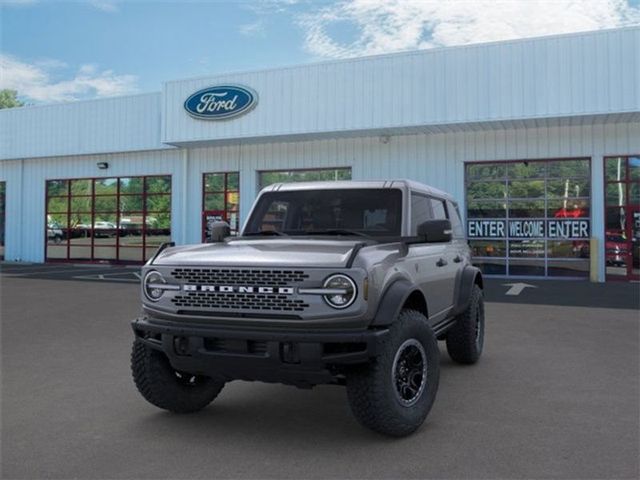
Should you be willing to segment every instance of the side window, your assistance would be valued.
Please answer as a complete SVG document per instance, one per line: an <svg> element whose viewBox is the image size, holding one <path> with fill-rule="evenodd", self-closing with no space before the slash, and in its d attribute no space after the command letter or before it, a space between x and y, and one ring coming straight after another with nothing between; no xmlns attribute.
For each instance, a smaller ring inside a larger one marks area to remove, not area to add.
<svg viewBox="0 0 640 480"><path fill-rule="evenodd" d="M411 235L417 235L417 226L421 223L432 218L432 213L430 200L428 197L415 193L411 193Z"/></svg>
<svg viewBox="0 0 640 480"><path fill-rule="evenodd" d="M436 199L430 199L433 211L433 218L439 220L443 220L447 219L447 215L445 206L444 201Z"/></svg>
<svg viewBox="0 0 640 480"><path fill-rule="evenodd" d="M452 226L453 234L454 238L464 238L464 231L458 207L448 200L447 204L447 208L449 213L450 219Z"/></svg>

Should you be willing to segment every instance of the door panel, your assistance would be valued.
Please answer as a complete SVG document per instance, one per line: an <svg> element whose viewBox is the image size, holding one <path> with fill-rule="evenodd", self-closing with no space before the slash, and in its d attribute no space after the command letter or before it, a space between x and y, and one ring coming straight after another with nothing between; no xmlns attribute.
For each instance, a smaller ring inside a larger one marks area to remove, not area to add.
<svg viewBox="0 0 640 480"><path fill-rule="evenodd" d="M606 219L605 242L605 251L606 273L608 277L623 279L627 276L628 264L628 249L627 214L625 206L619 206L615 207L607 207L605 214Z"/></svg>
<svg viewBox="0 0 640 480"><path fill-rule="evenodd" d="M430 318L439 320L445 317L453 305L456 275L459 264L454 262L454 251L449 244L415 244L410 246L407 258L407 267L416 278L416 282L424 293L427 301Z"/></svg>
<svg viewBox="0 0 640 480"><path fill-rule="evenodd" d="M616 157L605 158L605 243L604 247L607 279L634 280L640 279L640 156Z"/></svg>
<svg viewBox="0 0 640 480"><path fill-rule="evenodd" d="M632 279L640 279L640 206L632 206L628 209L630 210L631 226L631 240L629 243L630 256L629 261L629 274Z"/></svg>

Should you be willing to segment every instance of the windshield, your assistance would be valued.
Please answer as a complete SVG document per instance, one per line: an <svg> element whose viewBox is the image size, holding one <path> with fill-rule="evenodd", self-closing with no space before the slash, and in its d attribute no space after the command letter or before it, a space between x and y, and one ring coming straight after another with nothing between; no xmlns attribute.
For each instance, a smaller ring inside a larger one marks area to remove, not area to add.
<svg viewBox="0 0 640 480"><path fill-rule="evenodd" d="M244 235L356 235L379 236L399 236L401 227L402 192L397 189L336 189L332 190L321 190L270 192L262 195L247 224Z"/></svg>

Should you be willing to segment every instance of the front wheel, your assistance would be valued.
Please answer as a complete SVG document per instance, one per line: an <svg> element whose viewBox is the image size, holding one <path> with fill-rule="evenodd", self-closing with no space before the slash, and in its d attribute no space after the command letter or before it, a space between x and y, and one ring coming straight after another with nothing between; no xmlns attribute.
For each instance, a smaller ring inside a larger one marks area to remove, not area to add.
<svg viewBox="0 0 640 480"><path fill-rule="evenodd" d="M360 367L347 375L347 393L352 411L362 425L380 433L393 436L405 436L414 432L424 421L434 403L439 381L439 352L435 336L424 315L414 310L405 309L401 311L398 319L391 327L388 337L381 346L381 352L374 362L366 366Z"/></svg>
<svg viewBox="0 0 640 480"><path fill-rule="evenodd" d="M149 347L136 339L133 345L131 360L132 375L137 388L144 398L150 403L160 408L176 413L191 413L201 410L217 397L223 387L225 382L219 379L176 371L171 365L166 355Z"/></svg>

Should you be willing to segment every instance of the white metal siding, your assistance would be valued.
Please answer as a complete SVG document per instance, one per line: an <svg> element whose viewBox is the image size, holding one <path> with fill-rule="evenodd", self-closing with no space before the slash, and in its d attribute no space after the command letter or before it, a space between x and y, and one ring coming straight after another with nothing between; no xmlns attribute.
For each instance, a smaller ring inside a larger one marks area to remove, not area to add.
<svg viewBox="0 0 640 480"><path fill-rule="evenodd" d="M621 121L636 121L640 111L640 27L403 53L252 72L205 77L166 83L164 92L63 104L0 110L0 159L12 159L165 149L163 142L179 144L194 142L239 142L244 139L275 141L273 137L292 139L370 135L381 132L406 133L516 127L538 121L566 123ZM215 122L192 119L184 111L183 102L193 92L208 85L228 82L243 83L256 89L260 98L257 108L246 115L229 121Z"/></svg>
<svg viewBox="0 0 640 480"><path fill-rule="evenodd" d="M200 238L202 173L221 171L241 171L241 220L244 221L257 192L257 171L265 170L335 167L352 167L354 180L408 178L426 183L449 192L464 206L464 162L475 161L583 157L592 158L592 234L602 242L604 229L603 208L603 156L640 153L640 122L619 124L535 128L435 134L423 134L392 137L386 145L376 137L202 148L188 150L188 207L184 218L187 242L198 242ZM604 272L604 259L600 251L601 272Z"/></svg>
<svg viewBox="0 0 640 480"><path fill-rule="evenodd" d="M634 112L640 111L640 27L615 30L431 50L347 60L280 69L214 76L166 83L163 92L162 140L174 144L214 140L301 135L328 132L363 131L405 128L422 125L445 125ZM188 116L183 107L184 100L192 93L204 87L224 83L246 84L256 90L259 96L258 106L249 113L232 121L202 121Z"/></svg>
<svg viewBox="0 0 640 480"><path fill-rule="evenodd" d="M6 182L5 201L5 259L15 259L22 258L23 243L21 235L23 234L24 227L23 223L20 219L24 218L22 211L22 203L23 165L22 161L9 161L0 163L0 181Z"/></svg>
<svg viewBox="0 0 640 480"><path fill-rule="evenodd" d="M451 193L464 205L464 162L547 158L592 157L592 234L602 241L604 228L603 211L603 155L640 154L640 122L599 125L531 128L450 133L392 136L387 144L374 137L226 146L72 157L59 157L7 162L0 162L0 180L7 181L6 258L33 261L44 261L45 183L46 179L165 174L172 174L172 223L173 239L179 243L198 243L201 235L202 177L203 172L241 171L241 220L244 221L257 192L257 171L265 170L336 167L351 167L355 180L374 179L408 178L426 183ZM98 160L110 163L107 172L96 168ZM601 272L604 272L604 258L600 251Z"/></svg>
<svg viewBox="0 0 640 480"><path fill-rule="evenodd" d="M181 184L183 173L180 160L182 153L176 150L163 150L122 154L115 154L75 157L60 157L26 160L15 162L0 162L0 180L6 180L7 184L6 248L5 259L40 262L44 261L45 235L44 229L45 215L45 190L46 180L53 179L168 174L172 175L173 188L172 193L172 229L176 241L183 243L181 216L180 212L184 210ZM109 170L98 170L96 162L109 162Z"/></svg>
<svg viewBox="0 0 640 480"><path fill-rule="evenodd" d="M62 104L0 110L0 159L35 158L33 157L146 150L165 148L160 141L161 93L148 94Z"/></svg>

